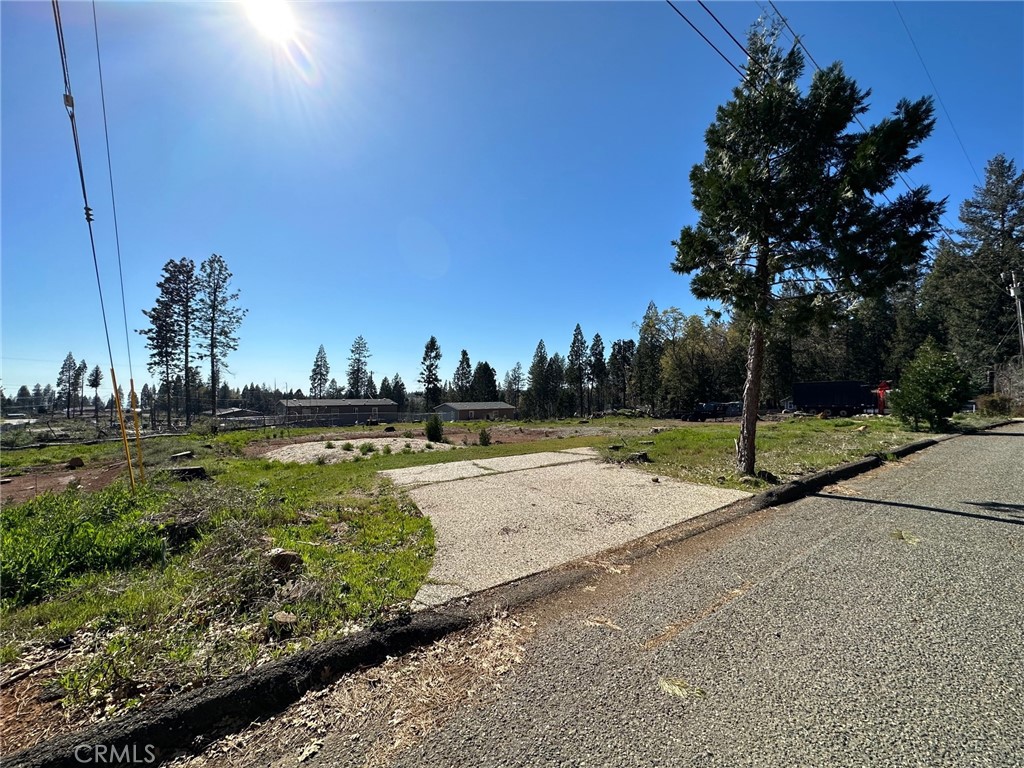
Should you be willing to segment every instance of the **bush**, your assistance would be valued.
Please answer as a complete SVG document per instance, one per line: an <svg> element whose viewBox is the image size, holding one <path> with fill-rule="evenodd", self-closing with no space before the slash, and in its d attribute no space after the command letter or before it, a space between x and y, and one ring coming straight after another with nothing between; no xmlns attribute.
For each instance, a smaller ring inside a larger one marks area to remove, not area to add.
<svg viewBox="0 0 1024 768"><path fill-rule="evenodd" d="M367 455L375 451L375 446L369 442L364 442L360 447L360 451L363 456Z"/></svg>
<svg viewBox="0 0 1024 768"><path fill-rule="evenodd" d="M990 416L1009 416L1012 411L1013 402L1010 398L1004 395L984 395L976 398L978 409L983 415Z"/></svg>
<svg viewBox="0 0 1024 768"><path fill-rule="evenodd" d="M430 417L426 423L426 436L429 441L437 443L443 441L443 425L439 415L435 413Z"/></svg>
<svg viewBox="0 0 1024 768"><path fill-rule="evenodd" d="M346 451L352 451L353 449L353 444L350 442L346 442L342 445L342 449Z"/></svg>
<svg viewBox="0 0 1024 768"><path fill-rule="evenodd" d="M479 435L479 445L484 446L489 446L491 442L491 436L489 430L486 428L481 428Z"/></svg>
<svg viewBox="0 0 1024 768"><path fill-rule="evenodd" d="M971 395L969 376L952 354L941 352L930 339L918 351L903 373L899 388L891 393L889 402L893 415L916 431L922 421L927 422L931 431L943 431L946 427L950 418Z"/></svg>

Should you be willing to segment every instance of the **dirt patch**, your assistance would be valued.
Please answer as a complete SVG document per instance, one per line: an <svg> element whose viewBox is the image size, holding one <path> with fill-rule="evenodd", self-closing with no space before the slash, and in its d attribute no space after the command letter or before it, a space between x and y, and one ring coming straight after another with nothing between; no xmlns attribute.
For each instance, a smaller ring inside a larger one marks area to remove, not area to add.
<svg viewBox="0 0 1024 768"><path fill-rule="evenodd" d="M169 764L178 768L208 766L295 766L308 760L321 764L362 763L365 767L389 765L389 759L450 719L459 706L481 704L500 689L502 680L522 661L523 646L535 628L529 617L513 618L502 613L477 626L449 636L399 658L390 658L376 667L344 676L326 689L310 692L280 716L255 724L240 732L210 743L200 755L181 757Z"/></svg>
<svg viewBox="0 0 1024 768"><path fill-rule="evenodd" d="M12 475L4 474L3 478L6 482L0 485L0 503L5 506L22 503L44 492L60 493L70 487L78 487L86 491L100 490L108 486L126 471L126 462L100 464L73 469L68 469L64 464L45 467L30 467L11 470Z"/></svg>

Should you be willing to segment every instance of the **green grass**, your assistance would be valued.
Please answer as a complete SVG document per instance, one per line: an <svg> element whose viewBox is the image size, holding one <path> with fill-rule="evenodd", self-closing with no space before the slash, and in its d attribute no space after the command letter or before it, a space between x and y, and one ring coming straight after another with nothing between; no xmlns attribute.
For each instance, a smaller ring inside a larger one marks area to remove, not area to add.
<svg viewBox="0 0 1024 768"><path fill-rule="evenodd" d="M403 609L427 576L434 551L433 529L406 497L376 477L372 462L324 466L289 464L239 457L232 444L218 446L215 440L209 448L195 447L213 482L176 484L151 473L151 486L134 498L122 484L94 494L74 492L44 495L29 503L3 509L3 605L0 609L0 663L14 662L25 647L71 636L95 649L69 667L60 679L68 708L92 707L107 701L111 713L135 705L140 694L166 686L175 688L234 673L344 631L351 623L370 624ZM303 561L300 570L286 576L273 569L265 553L274 546L298 551ZM283 635L271 618L278 610L294 613L299 621ZM189 535L173 535L183 521L192 521ZM179 437L161 452L168 455L182 446Z"/></svg>
<svg viewBox="0 0 1024 768"><path fill-rule="evenodd" d="M45 493L25 503L4 508L0 514L0 606L21 606L60 590L70 577L81 573L106 571L153 563L162 556L163 544L157 526L145 520L145 516L155 510L161 501L160 495L149 488L142 488L135 495L122 483L92 494L82 493L73 489L61 494Z"/></svg>
<svg viewBox="0 0 1024 768"><path fill-rule="evenodd" d="M769 472L783 481L825 469L870 454L884 453L896 447L923 438L922 434L908 431L894 419L887 418L826 420L811 418L759 423L757 431L757 469ZM733 442L739 437L739 425L735 423L691 424L655 435L618 438L610 443L605 439L603 455L612 460L620 460L631 452L646 451L652 462L642 466L650 471L693 482L747 489L768 486L763 480L754 483L742 481L735 467ZM616 451L608 450L609 445L625 446ZM867 431L856 430L866 424Z"/></svg>

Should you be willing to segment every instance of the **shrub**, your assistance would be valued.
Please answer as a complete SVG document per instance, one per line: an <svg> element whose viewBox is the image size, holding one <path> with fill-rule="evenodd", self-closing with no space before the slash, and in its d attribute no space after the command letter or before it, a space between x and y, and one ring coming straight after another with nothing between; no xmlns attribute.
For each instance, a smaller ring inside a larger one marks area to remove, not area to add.
<svg viewBox="0 0 1024 768"><path fill-rule="evenodd" d="M360 453L365 456L375 451L375 446L369 442L364 442L360 447Z"/></svg>
<svg viewBox="0 0 1024 768"><path fill-rule="evenodd" d="M990 416L1000 415L1001 416L1010 416L1013 404L1012 399L1004 395L983 395L976 399L978 409L983 415Z"/></svg>
<svg viewBox="0 0 1024 768"><path fill-rule="evenodd" d="M482 428L479 433L479 444L482 446L486 446L490 445L491 441L491 434L487 428Z"/></svg>
<svg viewBox="0 0 1024 768"><path fill-rule="evenodd" d="M413 433L411 430L407 430L402 432L402 437L407 438L411 438L413 437Z"/></svg>
<svg viewBox="0 0 1024 768"><path fill-rule="evenodd" d="M426 436L429 441L437 443L443 441L443 425L439 415L435 413L430 417L426 423Z"/></svg>
<svg viewBox="0 0 1024 768"><path fill-rule="evenodd" d="M333 449L335 448L335 444L331 441L327 441L325 444L325 448L328 449Z"/></svg>
<svg viewBox="0 0 1024 768"><path fill-rule="evenodd" d="M391 446L389 445L385 445L382 450L383 455L390 455L392 452Z"/></svg>
<svg viewBox="0 0 1024 768"><path fill-rule="evenodd" d="M946 428L949 418L967 400L971 393L969 377L961 365L952 354L941 352L930 339L918 351L903 373L899 388L890 394L889 403L894 415L901 421L917 430L921 421L927 422L931 431L940 431Z"/></svg>
<svg viewBox="0 0 1024 768"><path fill-rule="evenodd" d="M355 448L351 442L347 442L342 445L342 449L346 451L351 451Z"/></svg>

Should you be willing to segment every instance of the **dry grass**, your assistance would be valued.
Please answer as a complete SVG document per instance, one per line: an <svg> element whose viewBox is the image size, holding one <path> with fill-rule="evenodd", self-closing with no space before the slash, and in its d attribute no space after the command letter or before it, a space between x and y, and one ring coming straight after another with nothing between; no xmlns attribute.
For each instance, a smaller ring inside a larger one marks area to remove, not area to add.
<svg viewBox="0 0 1024 768"><path fill-rule="evenodd" d="M501 688L501 680L521 661L524 641L533 631L533 622L500 614L486 622L398 658L389 658L382 665L344 676L328 688L308 693L282 715L211 743L200 755L179 758L169 764L178 768L206 768L210 766L297 765L326 747L344 746L346 754L361 754L366 768L388 765L392 757L449 720L461 705L477 703Z"/></svg>

